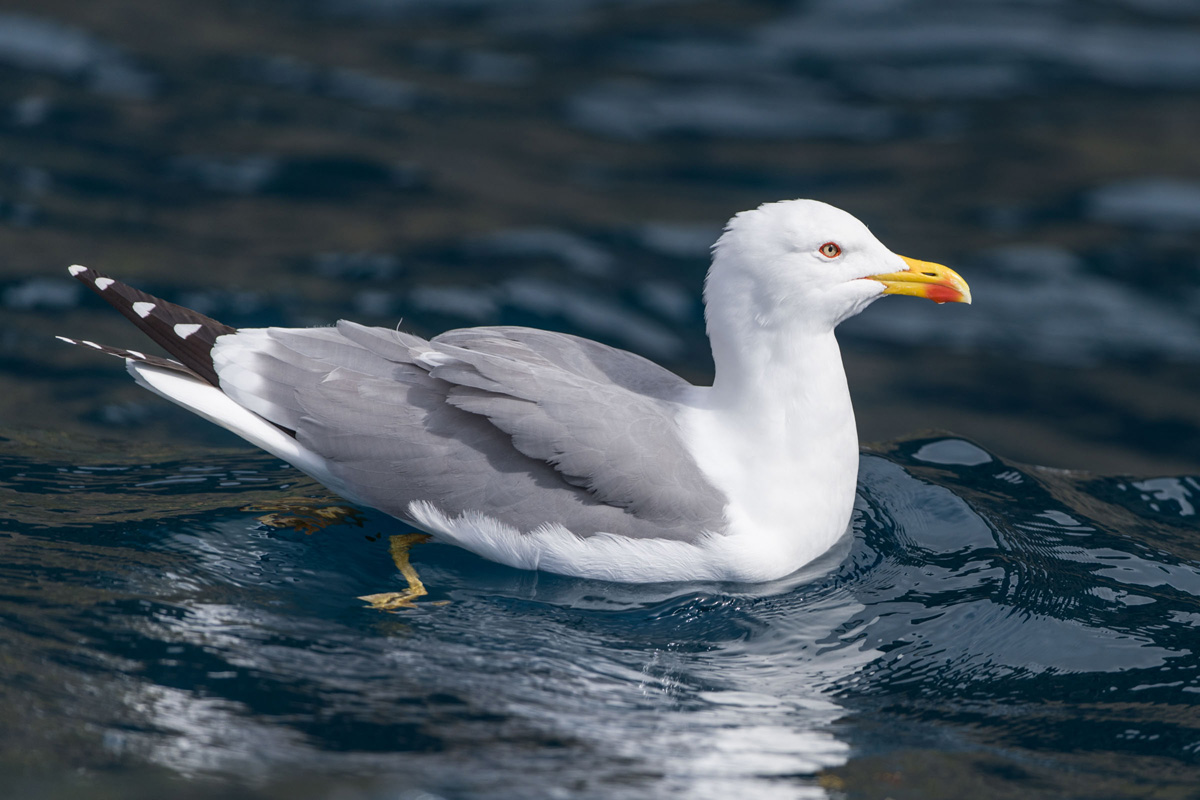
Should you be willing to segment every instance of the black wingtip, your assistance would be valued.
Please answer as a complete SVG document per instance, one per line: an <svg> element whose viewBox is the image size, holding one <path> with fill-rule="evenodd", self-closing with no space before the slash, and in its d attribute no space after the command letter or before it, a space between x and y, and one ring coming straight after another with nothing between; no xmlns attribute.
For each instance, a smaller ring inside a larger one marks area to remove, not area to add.
<svg viewBox="0 0 1200 800"><path fill-rule="evenodd" d="M100 344L89 340L75 339L61 335L54 337L67 344L88 347L105 354L127 360L132 360L152 366L175 371L199 378L197 374L180 362L135 350L121 348Z"/></svg>
<svg viewBox="0 0 1200 800"><path fill-rule="evenodd" d="M197 312L150 295L90 268L73 264L68 270L71 275L89 287L179 361L187 369L214 386L219 387L219 380L214 367L211 352L218 336L234 333L235 329ZM113 355L132 354L137 351L123 351L89 342L82 343ZM163 358L164 366L173 363ZM73 343L80 341L58 337ZM149 358L134 359L149 362Z"/></svg>

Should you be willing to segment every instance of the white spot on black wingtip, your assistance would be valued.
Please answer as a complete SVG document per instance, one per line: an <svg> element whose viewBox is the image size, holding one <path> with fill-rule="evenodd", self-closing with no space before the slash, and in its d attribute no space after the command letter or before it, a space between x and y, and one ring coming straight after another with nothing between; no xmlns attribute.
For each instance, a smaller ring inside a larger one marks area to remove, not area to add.
<svg viewBox="0 0 1200 800"><path fill-rule="evenodd" d="M125 351L130 355L138 359L142 360L146 360L147 356L143 353L139 351L128 350L129 351Z"/></svg>
<svg viewBox="0 0 1200 800"><path fill-rule="evenodd" d="M195 323L181 323L173 325L174 333L182 339L186 339L191 335L195 333L203 327L201 324Z"/></svg>
<svg viewBox="0 0 1200 800"><path fill-rule="evenodd" d="M115 283L115 279L104 277L94 280L94 285L101 290L105 290Z"/></svg>
<svg viewBox="0 0 1200 800"><path fill-rule="evenodd" d="M73 276L77 276L86 271L87 271L87 268L81 265L73 265L68 268L69 273Z"/></svg>
<svg viewBox="0 0 1200 800"><path fill-rule="evenodd" d="M156 303L148 302L136 302L132 304L132 308L139 317L144 318L148 317L152 313L156 306Z"/></svg>
<svg viewBox="0 0 1200 800"><path fill-rule="evenodd" d="M74 345L78 344L78 341L57 334L55 338L66 343Z"/></svg>
<svg viewBox="0 0 1200 800"><path fill-rule="evenodd" d="M83 340L80 343L98 350L104 350L103 346L91 341Z"/></svg>

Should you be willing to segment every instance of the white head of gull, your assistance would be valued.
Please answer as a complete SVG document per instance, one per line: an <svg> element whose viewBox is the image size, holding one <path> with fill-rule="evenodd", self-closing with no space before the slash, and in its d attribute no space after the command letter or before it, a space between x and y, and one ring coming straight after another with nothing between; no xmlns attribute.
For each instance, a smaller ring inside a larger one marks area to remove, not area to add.
<svg viewBox="0 0 1200 800"><path fill-rule="evenodd" d="M171 359L69 339L123 358L138 383L282 458L354 502L380 509L439 539L513 567L625 582L708 580L755 582L784 577L823 553L847 531L856 485L859 444L834 328L884 294L907 294L944 302L971 302L967 283L946 267L901 257L888 250L853 216L820 202L794 199L735 215L716 245L703 296L716 371L712 387L696 387L637 355L579 337L514 326L452 330L430 339L341 320L333 329L235 329L78 265L70 270L168 351Z"/></svg>
<svg viewBox="0 0 1200 800"><path fill-rule="evenodd" d="M846 531L855 498L859 447L852 405L834 329L885 294L907 294L945 301L970 302L968 285L950 269L892 254L858 219L837 208L809 199L768 204L734 216L716 245L705 287L706 321L716 369L712 388L695 388L680 416L693 456L716 487L727 496L728 530L740 533L738 551L728 555L729 562L740 561L744 580L766 580L784 575L822 554Z"/></svg>

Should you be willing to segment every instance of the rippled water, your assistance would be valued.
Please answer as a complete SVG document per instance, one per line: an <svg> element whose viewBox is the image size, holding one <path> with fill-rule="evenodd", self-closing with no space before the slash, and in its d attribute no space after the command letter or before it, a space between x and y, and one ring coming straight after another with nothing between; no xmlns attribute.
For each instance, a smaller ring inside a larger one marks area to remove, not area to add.
<svg viewBox="0 0 1200 800"><path fill-rule="evenodd" d="M46 461L25 442L9 440L0 463L5 531L0 537L1 768L52 797L64 796L84 778L48 778L57 772L120 780L125 792L161 790L164 775L188 776L194 791L232 785L257 796L324 796L335 784L349 796L630 797L819 797L848 790L852 796L961 797L965 791L1132 798L1157 787L1184 796L1200 782L1200 517L1200 480L1188 476L1141 481L1087 476L1009 464L962 439L905 440L864 457L853 531L821 562L778 584L625 586L510 570L445 545L417 545L412 558L431 592L417 610L388 615L365 607L356 596L402 586L385 548L399 524L371 512L308 534L263 523L264 515L338 503L289 468L263 456L212 450L201 459L147 463L89 458L84 466Z"/></svg>
<svg viewBox="0 0 1200 800"><path fill-rule="evenodd" d="M1059 798L1196 797L1200 779L1198 640L1200 582L1200 13L1193 0L932 3L928 0L278 0L198 6L177 0L7 0L0 24L0 796L24 797L638 797ZM341 504L305 478L136 388L115 362L54 341L55 333L142 348L135 331L64 273L79 261L238 326L329 324L340 316L429 335L452 326L501 323L551 327L632 349L699 383L710 377L699 295L709 245L729 215L764 201L807 195L850 209L899 253L951 264L972 283L973 307L938 307L891 298L841 329L862 438L893 443L867 448L853 535L804 573L773 586L615 586L507 570L442 545L418 545L412 556L432 594L414 611L382 615L355 598L402 585L386 551L397 524L370 511L317 513ZM1021 466L1012 459L1142 478L1113 478Z"/></svg>

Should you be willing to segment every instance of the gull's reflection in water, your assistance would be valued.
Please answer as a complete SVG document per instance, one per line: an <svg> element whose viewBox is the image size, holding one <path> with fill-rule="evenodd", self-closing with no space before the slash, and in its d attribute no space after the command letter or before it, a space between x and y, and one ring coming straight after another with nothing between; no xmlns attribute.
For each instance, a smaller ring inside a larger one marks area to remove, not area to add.
<svg viewBox="0 0 1200 800"><path fill-rule="evenodd" d="M824 795L814 775L843 762L850 750L830 728L844 712L832 696L833 688L879 654L856 643L840 643L837 632L864 609L830 579L855 542L845 536L833 553L790 579L763 587L605 584L505 569L443 546L419 547L415 559L435 596L451 602L393 615L360 608L355 580L388 580L386 556L377 548L349 547L381 561L371 570L338 574L322 555L338 551L336 531L256 542L264 532L242 517L171 535L162 547L192 553L188 576L173 575L146 593L164 597L130 633L141 668L127 679L123 702L140 722L109 738L110 745L183 773L269 780L299 771L405 773L407 783L437 791L469 791L523 774L547 789L592 786L598 795L650 779L694 797ZM495 765L463 772L460 761L468 748L474 763Z"/></svg>

